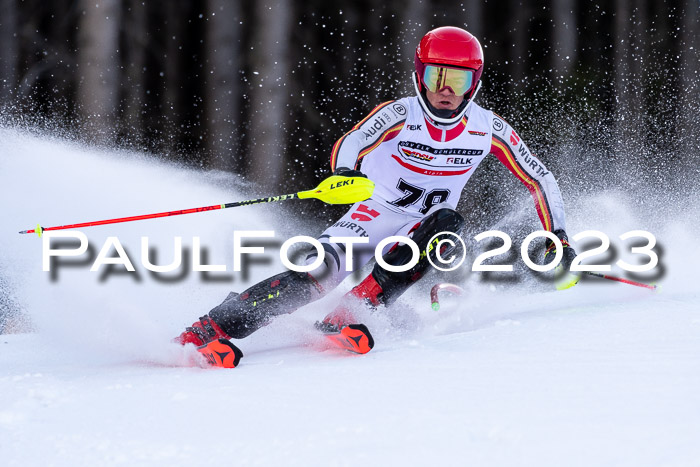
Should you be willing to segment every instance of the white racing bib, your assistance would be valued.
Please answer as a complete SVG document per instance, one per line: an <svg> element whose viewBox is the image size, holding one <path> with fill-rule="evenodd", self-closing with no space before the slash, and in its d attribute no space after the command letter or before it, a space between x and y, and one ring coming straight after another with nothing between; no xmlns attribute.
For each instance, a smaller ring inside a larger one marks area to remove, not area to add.
<svg viewBox="0 0 700 467"><path fill-rule="evenodd" d="M373 199L383 202L397 210L425 213L434 205L444 203L456 207L462 190L477 167L489 153L491 148L491 125L493 114L472 102L462 120L447 130L437 129L427 122L416 97L395 101L407 107L406 119L400 131L388 141L383 141L361 160L361 169L376 185Z"/></svg>

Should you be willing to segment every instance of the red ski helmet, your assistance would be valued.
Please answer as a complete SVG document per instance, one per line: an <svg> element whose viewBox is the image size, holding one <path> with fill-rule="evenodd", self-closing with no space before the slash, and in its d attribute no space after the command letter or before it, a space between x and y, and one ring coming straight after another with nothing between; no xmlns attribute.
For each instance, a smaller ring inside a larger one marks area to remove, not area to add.
<svg viewBox="0 0 700 467"><path fill-rule="evenodd" d="M425 111L435 120L441 123L450 123L459 119L463 115L466 105L475 95L480 84L480 79L484 65L483 51L479 42L473 35L461 28L447 26L431 30L422 38L416 50L414 83L417 89L418 96ZM435 93L446 87L450 87L456 94L464 94L465 105L460 106L458 118L434 115L425 101L423 94L424 89L429 89Z"/></svg>

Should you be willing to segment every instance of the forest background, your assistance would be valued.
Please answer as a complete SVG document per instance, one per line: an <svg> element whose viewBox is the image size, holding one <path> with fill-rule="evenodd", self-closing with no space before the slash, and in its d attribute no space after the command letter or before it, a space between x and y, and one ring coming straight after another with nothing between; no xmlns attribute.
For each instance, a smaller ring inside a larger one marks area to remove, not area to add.
<svg viewBox="0 0 700 467"><path fill-rule="evenodd" d="M454 25L469 29L483 44L486 63L479 103L505 117L570 192L584 189L602 176L633 168L633 177L638 183L678 182L689 173L698 174L698 44L700 0L563 0L551 1L495 0L309 1L287 0L236 1L136 0L0 0L0 124L52 131L87 143L146 151L154 156L208 169L225 170L259 191L274 195L308 188L329 174L329 154L334 142L379 103L414 94L410 79L416 45L425 32L437 26ZM488 183L467 197L475 204L494 194Z"/></svg>

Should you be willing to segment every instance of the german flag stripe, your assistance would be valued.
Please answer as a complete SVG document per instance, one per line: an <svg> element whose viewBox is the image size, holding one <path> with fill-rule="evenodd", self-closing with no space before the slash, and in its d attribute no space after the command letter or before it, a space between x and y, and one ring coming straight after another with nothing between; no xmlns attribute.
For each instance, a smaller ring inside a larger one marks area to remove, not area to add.
<svg viewBox="0 0 700 467"><path fill-rule="evenodd" d="M393 139L400 132L406 120L402 120L402 121L385 131L378 141L371 145L367 147L362 149L359 154L358 160L362 159L365 156L372 151L379 145L383 142Z"/></svg>
<svg viewBox="0 0 700 467"><path fill-rule="evenodd" d="M381 109L394 102L396 102L393 100L382 103L376 107L362 120L353 127L350 131L345 134L338 140L337 140L332 149L330 162L331 170L336 170L337 156L341 146L347 136L351 133L359 128L363 124L373 116L378 113Z"/></svg>
<svg viewBox="0 0 700 467"><path fill-rule="evenodd" d="M330 163L332 172L336 169L337 155L341 146L345 139L351 132L356 130L351 130L351 131L345 134L338 140L337 140L332 149Z"/></svg>
<svg viewBox="0 0 700 467"><path fill-rule="evenodd" d="M376 107L362 120L353 127L353 130L357 129L368 120L377 113L383 108L392 103L396 101L392 100L380 104Z"/></svg>
<svg viewBox="0 0 700 467"><path fill-rule="evenodd" d="M543 226L545 230L552 231L552 215L540 183L536 180L528 176L527 173L518 162L508 145L504 140L493 134L491 152L528 188L535 201L535 206Z"/></svg>

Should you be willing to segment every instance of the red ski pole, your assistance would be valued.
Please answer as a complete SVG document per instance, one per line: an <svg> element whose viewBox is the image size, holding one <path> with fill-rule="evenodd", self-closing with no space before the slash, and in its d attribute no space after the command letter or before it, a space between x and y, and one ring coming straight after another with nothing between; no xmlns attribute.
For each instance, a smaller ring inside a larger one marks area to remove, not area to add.
<svg viewBox="0 0 700 467"><path fill-rule="evenodd" d="M635 286L640 287L646 288L651 290L655 290L659 287L654 284L650 285L617 277L599 273L588 271L586 271L586 274L597 277L610 280L624 283Z"/></svg>
<svg viewBox="0 0 700 467"><path fill-rule="evenodd" d="M20 234L36 233L40 236L45 231L71 229L101 225L127 222L208 211L263 203L267 203L295 199L305 199L314 198L329 204L351 204L368 199L373 194L374 183L365 177L345 177L336 175L328 178L320 183L316 188L296 193L215 205L179 210L110 219L51 227L42 227L38 224L35 229L20 231Z"/></svg>
<svg viewBox="0 0 700 467"><path fill-rule="evenodd" d="M49 227L42 227L39 225L34 229L20 231L19 234L25 234L36 233L40 236L45 231L73 229L94 226L135 221L171 216L181 215L199 212L222 209L246 205L291 199L295 199L297 194L288 194L275 197L263 198L238 202L201 207L148 214L110 219L73 224Z"/></svg>

